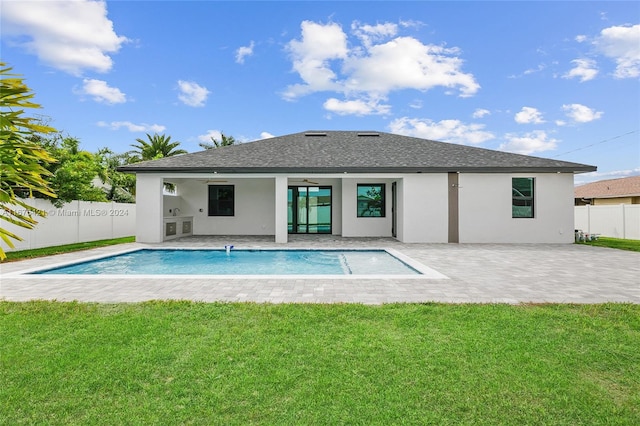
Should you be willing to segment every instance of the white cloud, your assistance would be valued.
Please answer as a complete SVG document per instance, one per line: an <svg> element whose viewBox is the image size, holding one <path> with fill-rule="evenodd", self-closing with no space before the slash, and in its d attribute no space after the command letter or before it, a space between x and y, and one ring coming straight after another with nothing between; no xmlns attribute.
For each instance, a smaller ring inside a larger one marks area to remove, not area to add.
<svg viewBox="0 0 640 426"><path fill-rule="evenodd" d="M260 139L267 139L275 137L274 135L268 132L261 132L260 135Z"/></svg>
<svg viewBox="0 0 640 426"><path fill-rule="evenodd" d="M433 45L426 45L412 37L397 37L398 25L388 23L369 25L354 22L351 27L356 39L350 40L339 24L331 23L325 25L305 20L301 25L301 38L290 41L287 46L295 70L303 82L288 86L282 96L289 101L311 93L327 91L344 95L346 99L339 102L334 96L324 106L339 108L344 114L351 110L354 114L380 114L379 108L370 108L368 113L363 106L375 104L392 91L409 90L425 91L439 86L452 91L456 89L461 97L473 96L480 88L473 75L461 71L463 63L459 49Z"/></svg>
<svg viewBox="0 0 640 426"><path fill-rule="evenodd" d="M143 123L139 124L135 124L129 121L116 121L109 123L103 122L105 121L101 121L96 124L100 127L107 127L113 130L118 130L123 127L132 132L159 133L163 132L167 128L161 125L155 124L149 124Z"/></svg>
<svg viewBox="0 0 640 426"><path fill-rule="evenodd" d="M353 32L362 42L364 46L369 47L374 42L383 40L395 36L398 30L397 25L392 23L388 23L372 25L364 24L354 21L351 27Z"/></svg>
<svg viewBox="0 0 640 426"><path fill-rule="evenodd" d="M490 110L484 109L479 108L475 110L472 115L472 118L482 118L491 114Z"/></svg>
<svg viewBox="0 0 640 426"><path fill-rule="evenodd" d="M414 28L418 29L426 25L426 24L420 21L408 20L400 20L399 22L400 26L404 27L405 28Z"/></svg>
<svg viewBox="0 0 640 426"><path fill-rule="evenodd" d="M326 110L341 115L354 115L358 116L371 115L380 115L389 114L391 107L388 105L380 105L377 100L350 100L342 101L335 98L330 98L322 105Z"/></svg>
<svg viewBox="0 0 640 426"><path fill-rule="evenodd" d="M568 117L572 119L575 122L584 123L600 119L604 112L599 112L592 109L586 106L579 104L570 104L568 105L563 105L562 107Z"/></svg>
<svg viewBox="0 0 640 426"><path fill-rule="evenodd" d="M578 35L575 37L575 41L579 43L583 43L583 42L587 41L587 36L585 35Z"/></svg>
<svg viewBox="0 0 640 426"><path fill-rule="evenodd" d="M508 76L507 77L507 78L512 79L517 79L527 75L535 74L536 73L541 72L546 69L548 65L544 63L542 63L537 66L538 67L526 69L523 73L519 74L512 74ZM544 52L538 52L545 55L547 54Z"/></svg>
<svg viewBox="0 0 640 426"><path fill-rule="evenodd" d="M535 108L531 107L523 107L521 111L517 113L514 118L517 123L522 124L539 124L545 122L543 118L541 113Z"/></svg>
<svg viewBox="0 0 640 426"><path fill-rule="evenodd" d="M253 54L253 50L255 45L254 41L251 41L249 46L245 46L241 47L236 50L236 62L242 64L244 63L245 57L254 55Z"/></svg>
<svg viewBox="0 0 640 426"><path fill-rule="evenodd" d="M88 95L92 97L97 102L109 104L126 103L126 95L117 88L109 87L105 81L93 79L84 79L82 89L75 91L77 94Z"/></svg>
<svg viewBox="0 0 640 426"><path fill-rule="evenodd" d="M200 107L204 106L210 92L204 87L197 84L198 83L193 82L178 80L178 86L181 93L177 97L185 104L189 106L196 107Z"/></svg>
<svg viewBox="0 0 640 426"><path fill-rule="evenodd" d="M613 26L602 30L600 34L594 41L594 43L599 52L612 59L616 62L617 66L614 74L615 78L636 78L640 76L640 23L632 26Z"/></svg>
<svg viewBox="0 0 640 426"><path fill-rule="evenodd" d="M444 120L437 122L427 119L421 119L404 117L392 121L389 126L392 133L446 142L469 145L476 145L495 138L494 134L484 130L484 124L465 124L458 120Z"/></svg>
<svg viewBox="0 0 640 426"><path fill-rule="evenodd" d="M222 139L222 132L219 130L207 130L207 133L203 135L200 135L196 138L201 142L206 142L210 143L212 139L212 138L219 141Z"/></svg>
<svg viewBox="0 0 640 426"><path fill-rule="evenodd" d="M409 37L398 37L386 43L370 46L365 56L351 56L345 61L344 70L348 77L345 81L345 89L349 92L361 92L383 94L397 90L411 89L424 91L437 87L442 87L450 89L458 88L462 97L472 96L480 87L471 74L466 74L460 71L462 60L456 56L460 53L458 49L432 45L425 45L415 38Z"/></svg>
<svg viewBox="0 0 640 426"><path fill-rule="evenodd" d="M538 130L522 135L511 133L505 135L507 142L500 145L498 150L528 155L533 153L547 151L556 149L558 140L554 139L547 135L545 131Z"/></svg>
<svg viewBox="0 0 640 426"><path fill-rule="evenodd" d="M348 52L346 35L338 24L332 23L325 25L319 24L309 21L303 21L301 25L302 35L301 40L293 40L288 43L287 48L291 56L294 71L298 73L304 83L289 86L283 96L287 99L293 99L314 92L326 90L336 90L340 87L336 82L336 73L331 69L329 61L346 57Z"/></svg>
<svg viewBox="0 0 640 426"><path fill-rule="evenodd" d="M23 47L29 52L36 55L42 62L76 76L82 75L84 70L91 70L99 72L108 72L114 63L109 55L117 52L128 39L115 33L112 22L107 17L107 3L103 1L74 0L62 0L60 1L2 1L2 32L4 37Z"/></svg>
<svg viewBox="0 0 640 426"><path fill-rule="evenodd" d="M583 82L591 80L598 74L598 70L596 66L596 61L589 59L575 59L570 62L576 66L563 75L563 77L568 79L573 78L580 78L580 82Z"/></svg>
<svg viewBox="0 0 640 426"><path fill-rule="evenodd" d="M196 137L199 142L211 144L213 139L221 142L223 131L221 130L214 129L209 129L206 133ZM275 136L267 132L261 132L260 137L257 139L241 135L234 135L235 144L239 144L252 141L270 138ZM230 137L233 136L227 133L224 137Z"/></svg>
<svg viewBox="0 0 640 426"><path fill-rule="evenodd" d="M525 70L523 74L526 75L532 74L543 71L547 67L546 64L539 64L536 68L532 68Z"/></svg>

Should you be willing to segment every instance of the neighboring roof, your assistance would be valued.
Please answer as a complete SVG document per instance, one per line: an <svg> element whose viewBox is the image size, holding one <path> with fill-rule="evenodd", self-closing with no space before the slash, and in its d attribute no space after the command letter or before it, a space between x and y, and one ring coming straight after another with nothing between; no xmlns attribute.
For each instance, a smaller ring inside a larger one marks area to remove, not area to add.
<svg viewBox="0 0 640 426"><path fill-rule="evenodd" d="M597 170L594 166L509 153L504 152L373 131L308 131L252 142L222 147L123 166L118 170L137 173L170 171L176 172L259 173L309 173L436 172L507 172L511 171L526 172L585 172Z"/></svg>
<svg viewBox="0 0 640 426"><path fill-rule="evenodd" d="M632 177L622 178L598 181L583 185L575 188L575 198L583 198L587 199L600 198L612 198L619 197L640 196L640 176L634 176Z"/></svg>

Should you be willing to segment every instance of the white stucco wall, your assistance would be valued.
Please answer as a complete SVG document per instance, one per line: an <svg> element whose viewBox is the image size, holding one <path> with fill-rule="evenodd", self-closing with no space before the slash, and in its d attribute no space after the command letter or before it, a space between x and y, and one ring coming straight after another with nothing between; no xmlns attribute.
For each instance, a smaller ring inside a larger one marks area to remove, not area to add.
<svg viewBox="0 0 640 426"><path fill-rule="evenodd" d="M448 175L444 173L428 174L409 174L404 176L399 187L398 212L399 216L398 224L399 230L398 237L402 242L413 243L425 242L432 243L446 243L448 239Z"/></svg>
<svg viewBox="0 0 640 426"><path fill-rule="evenodd" d="M571 243L574 237L573 174L538 173L510 174L460 173L459 178L459 242L464 243ZM447 173L414 173L401 175L344 175L319 178L315 176L293 177L279 177L281 193L286 186L305 185L304 178L308 178L319 185L332 187L332 234L347 237L390 237L392 233L392 183L397 182L397 240L409 243L446 243L448 239L448 198L449 186ZM162 218L178 207L182 216L193 216L193 235L276 235L279 242L284 242L286 225L286 194L276 195L276 176L220 176L221 184L235 185L235 217L208 217L208 184L205 178L184 175L166 179L178 184L178 197L162 197L162 179L154 174L138 174L138 192L137 239L142 242L162 242ZM357 183L384 183L386 191L386 215L382 218L357 218ZM531 219L512 219L512 177L535 177L535 217ZM283 224L276 226L276 211Z"/></svg>
<svg viewBox="0 0 640 426"><path fill-rule="evenodd" d="M247 178L249 179L227 179L218 185L234 185L235 207L234 216L208 216L208 183L204 180L185 180L178 185L178 193L182 200L180 211L182 215L193 216L194 220L193 227L193 235L275 235L275 178L263 179Z"/></svg>
<svg viewBox="0 0 640 426"><path fill-rule="evenodd" d="M394 178L356 177L343 179L342 209L342 235L346 237L392 237L392 183L397 182L397 239L404 242L431 242L435 243L448 242L448 178L446 172L436 174L405 174ZM385 218L357 218L357 184L363 183L385 183Z"/></svg>
<svg viewBox="0 0 640 426"><path fill-rule="evenodd" d="M206 177L198 178L176 176L165 179L174 183L178 186L177 196L164 195L162 211L163 216L171 216L174 209L179 207L179 216L193 216L193 235L276 235L278 242L283 242L287 227L286 192L288 186L332 186L332 233L339 236L342 231L342 191L341 180L337 178L323 178L313 179L314 184L305 183L301 178L282 176L267 176L259 178L246 177L238 178L221 175L214 180L225 181L216 184L225 185L235 185L235 215L231 217L208 217L208 186L217 183L208 183ZM284 209L280 208L283 222L280 229L276 230L276 200L283 202ZM284 193L276 196L276 179L284 179Z"/></svg>
<svg viewBox="0 0 640 426"><path fill-rule="evenodd" d="M574 239L573 194L573 174L562 173L474 174L464 173L459 175L459 225L460 243L571 243ZM512 177L535 177L534 218L512 218Z"/></svg>
<svg viewBox="0 0 640 426"><path fill-rule="evenodd" d="M357 178L346 178L342 179L342 194L341 198L342 212L337 205L336 210L340 213L342 223L341 235L345 237L390 237L392 233L391 198L391 185L394 180L376 178L355 177ZM385 184L385 217L357 217L357 184Z"/></svg>
<svg viewBox="0 0 640 426"><path fill-rule="evenodd" d="M153 243L162 242L163 238L163 180L161 176L156 174L146 174L138 173L136 180L136 203L137 207L136 222L136 241L144 243Z"/></svg>
<svg viewBox="0 0 640 426"><path fill-rule="evenodd" d="M172 216L174 213L176 208L178 209L177 214L184 215L182 197L179 195L163 195L163 216L167 217L168 216Z"/></svg>
<svg viewBox="0 0 640 426"><path fill-rule="evenodd" d="M286 176L277 176L274 178L275 196L274 195L275 203L275 213L274 211L275 222L274 226L275 230L275 242L283 244L288 241L288 225L287 221L288 203L287 195L288 193Z"/></svg>

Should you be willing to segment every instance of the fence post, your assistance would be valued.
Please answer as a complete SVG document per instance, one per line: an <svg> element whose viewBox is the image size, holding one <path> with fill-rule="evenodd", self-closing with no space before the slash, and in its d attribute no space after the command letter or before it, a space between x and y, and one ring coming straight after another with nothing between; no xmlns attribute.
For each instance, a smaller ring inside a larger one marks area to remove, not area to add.
<svg viewBox="0 0 640 426"><path fill-rule="evenodd" d="M116 220L115 213L115 203L112 199L111 204L111 216L110 214L111 220L111 229L110 238L113 239L115 234L115 226Z"/></svg>
<svg viewBox="0 0 640 426"><path fill-rule="evenodd" d="M622 231L623 239L626 239L626 211L625 204L621 204L622 216Z"/></svg>
<svg viewBox="0 0 640 426"><path fill-rule="evenodd" d="M77 216L76 227L76 243L82 242L80 240L80 231L82 218L80 217L83 212L81 210L80 201L75 199Z"/></svg>
<svg viewBox="0 0 640 426"><path fill-rule="evenodd" d="M587 209L587 228L586 233L591 234L590 227L591 229L591 213L590 209L591 205L589 204L586 205Z"/></svg>

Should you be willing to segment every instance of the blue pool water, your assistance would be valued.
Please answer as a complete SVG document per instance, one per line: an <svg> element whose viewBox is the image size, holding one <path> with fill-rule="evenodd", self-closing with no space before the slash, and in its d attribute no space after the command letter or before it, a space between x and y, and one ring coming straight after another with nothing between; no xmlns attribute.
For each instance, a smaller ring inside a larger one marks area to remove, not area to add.
<svg viewBox="0 0 640 426"><path fill-rule="evenodd" d="M334 275L393 275L420 274L420 272L383 250L237 250L183 249L142 249L131 252L54 268L33 272L35 274L104 274L127 275L132 274L155 275Z"/></svg>

